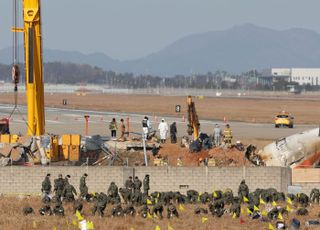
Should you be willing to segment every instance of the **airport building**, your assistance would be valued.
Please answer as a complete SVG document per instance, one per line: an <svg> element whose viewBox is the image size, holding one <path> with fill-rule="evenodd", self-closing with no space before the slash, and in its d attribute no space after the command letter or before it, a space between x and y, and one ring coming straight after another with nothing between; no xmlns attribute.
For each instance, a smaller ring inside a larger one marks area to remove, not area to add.
<svg viewBox="0 0 320 230"><path fill-rule="evenodd" d="M272 68L271 73L274 78L282 78L287 81L290 82L296 82L300 85L308 85L319 86L320 84L320 68Z"/></svg>

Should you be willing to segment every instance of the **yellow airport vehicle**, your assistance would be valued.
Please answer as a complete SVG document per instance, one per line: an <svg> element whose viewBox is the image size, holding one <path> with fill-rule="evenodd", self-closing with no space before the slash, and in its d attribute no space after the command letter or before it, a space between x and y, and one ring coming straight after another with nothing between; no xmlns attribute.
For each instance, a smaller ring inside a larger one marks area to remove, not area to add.
<svg viewBox="0 0 320 230"><path fill-rule="evenodd" d="M277 114L274 121L275 127L276 128L283 127L287 126L285 127L293 128L294 124L294 117L289 113L285 111L281 111L281 112Z"/></svg>

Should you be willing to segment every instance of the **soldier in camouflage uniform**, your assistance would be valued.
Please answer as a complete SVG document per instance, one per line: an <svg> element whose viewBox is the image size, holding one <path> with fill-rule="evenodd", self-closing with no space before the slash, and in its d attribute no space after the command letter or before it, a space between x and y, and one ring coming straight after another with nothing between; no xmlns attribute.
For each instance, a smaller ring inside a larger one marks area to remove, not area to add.
<svg viewBox="0 0 320 230"><path fill-rule="evenodd" d="M204 193L200 195L200 202L203 204L207 204L205 203L209 202L213 200L213 195L206 192L204 192Z"/></svg>
<svg viewBox="0 0 320 230"><path fill-rule="evenodd" d="M213 216L221 217L224 213L224 203L222 199L221 199L214 201L215 202L209 204L209 209Z"/></svg>
<svg viewBox="0 0 320 230"><path fill-rule="evenodd" d="M52 215L52 211L50 205L46 205L44 206L39 209L40 216L41 215Z"/></svg>
<svg viewBox="0 0 320 230"><path fill-rule="evenodd" d="M304 207L300 208L297 210L297 215L299 215L304 216L309 214L308 210Z"/></svg>
<svg viewBox="0 0 320 230"><path fill-rule="evenodd" d="M230 211L231 213L236 215L237 219L238 218L240 217L241 209L241 201L239 197L234 197L232 203L232 207L231 205Z"/></svg>
<svg viewBox="0 0 320 230"><path fill-rule="evenodd" d="M288 215L288 211L284 208L282 208L274 207L273 209L268 212L267 217L271 220L276 220L278 218L279 214L284 215Z"/></svg>
<svg viewBox="0 0 320 230"><path fill-rule="evenodd" d="M124 216L124 212L121 206L121 204L117 204L116 206L112 208L111 213L112 216L115 217L122 217Z"/></svg>
<svg viewBox="0 0 320 230"><path fill-rule="evenodd" d="M125 207L123 211L125 216L135 216L136 212L136 211L132 204L130 204L132 203L128 204L126 208Z"/></svg>
<svg viewBox="0 0 320 230"><path fill-rule="evenodd" d="M196 206L195 211L194 209L194 214L196 214L197 215L202 213L203 214L208 214L208 210L204 208L199 207L201 206Z"/></svg>
<svg viewBox="0 0 320 230"><path fill-rule="evenodd" d="M133 195L132 200L133 204L137 206L137 205L141 205L142 203L142 195L141 191L137 190L136 189Z"/></svg>
<svg viewBox="0 0 320 230"><path fill-rule="evenodd" d="M109 197L114 198L118 196L118 188L116 184L114 183L116 182L111 182L109 187L108 190L108 196L111 196Z"/></svg>
<svg viewBox="0 0 320 230"><path fill-rule="evenodd" d="M55 197L56 195L59 199L63 196L62 195L64 188L64 182L65 184L63 177L62 179L62 174L59 174L58 178L54 180L54 187Z"/></svg>
<svg viewBox="0 0 320 230"><path fill-rule="evenodd" d="M42 181L42 186L41 190L44 195L47 196L50 194L52 186L51 185L50 176L52 175L48 174L47 174L43 182Z"/></svg>
<svg viewBox="0 0 320 230"><path fill-rule="evenodd" d="M64 200L68 201L66 202L71 202L75 200L74 195L78 195L77 194L76 190L73 185L71 185L67 180L67 182L64 187L63 194Z"/></svg>
<svg viewBox="0 0 320 230"><path fill-rule="evenodd" d="M136 176L134 179L134 192L138 191L141 192L142 183L140 179Z"/></svg>
<svg viewBox="0 0 320 230"><path fill-rule="evenodd" d="M143 194L148 196L148 192L150 188L150 184L149 186L150 180L148 173L146 176L145 174L145 177L143 181L143 188L144 192Z"/></svg>
<svg viewBox="0 0 320 230"><path fill-rule="evenodd" d="M117 185L113 182L112 181L108 189L108 196L110 199L110 203L113 204L117 204L121 202L120 195L119 197L118 189Z"/></svg>
<svg viewBox="0 0 320 230"><path fill-rule="evenodd" d="M86 184L86 179L88 175L86 172L80 179L80 187L79 185L80 193L80 198L85 199L87 199L88 193L88 188Z"/></svg>
<svg viewBox="0 0 320 230"><path fill-rule="evenodd" d="M149 212L150 215L150 210L148 206L146 204L144 205L143 205L141 209L139 211L140 216L143 218L147 218Z"/></svg>
<svg viewBox="0 0 320 230"><path fill-rule="evenodd" d="M297 197L298 204L299 202L303 207L307 207L308 206L310 201L308 196L306 194L302 193L298 193L297 195L298 199Z"/></svg>
<svg viewBox="0 0 320 230"><path fill-rule="evenodd" d="M315 188L313 188L310 194L310 200L314 203L320 204L319 203L320 192L319 189Z"/></svg>
<svg viewBox="0 0 320 230"><path fill-rule="evenodd" d="M24 207L23 210L24 215L34 214L34 211L32 207L28 206L26 207Z"/></svg>
<svg viewBox="0 0 320 230"><path fill-rule="evenodd" d="M242 202L243 202L243 198L246 197L248 198L249 193L249 189L245 182L245 180L242 180L239 186L238 191L238 195Z"/></svg>
<svg viewBox="0 0 320 230"><path fill-rule="evenodd" d="M131 192L132 193L133 193L134 185L132 178L132 176L128 176L130 177L126 180L125 184L125 188Z"/></svg>
<svg viewBox="0 0 320 230"><path fill-rule="evenodd" d="M74 201L73 206L73 213L76 213L76 211L80 212L80 214L83 208L83 205L81 201L78 199Z"/></svg>
<svg viewBox="0 0 320 230"><path fill-rule="evenodd" d="M200 194L196 191L194 190L188 190L187 192L187 196L190 203L192 204L197 203L199 195Z"/></svg>
<svg viewBox="0 0 320 230"><path fill-rule="evenodd" d="M120 188L119 191L120 194L123 199L125 204L127 204L127 203L132 201L132 194L130 190L126 188Z"/></svg>
<svg viewBox="0 0 320 230"><path fill-rule="evenodd" d="M95 204L93 208L92 209L92 213L94 216L97 210L99 215L101 217L103 217L105 208L106 208L108 200L108 196L104 193L99 193L101 194L97 194L97 199Z"/></svg>
<svg viewBox="0 0 320 230"><path fill-rule="evenodd" d="M64 208L63 208L61 200L57 197L56 197L52 199L52 201L54 204L54 208L52 210L54 215L63 216L64 216Z"/></svg>
<svg viewBox="0 0 320 230"><path fill-rule="evenodd" d="M178 219L179 215L179 214L176 208L173 204L173 203L170 202L170 203L167 208L167 218L170 219L172 217L177 217Z"/></svg>
<svg viewBox="0 0 320 230"><path fill-rule="evenodd" d="M222 197L223 199L225 204L227 205L232 204L234 198L233 193L231 189L227 189L224 193Z"/></svg>
<svg viewBox="0 0 320 230"><path fill-rule="evenodd" d="M248 197L249 201L249 203L252 207L253 206L259 207L260 203L260 199L258 195L254 193L249 193Z"/></svg>
<svg viewBox="0 0 320 230"><path fill-rule="evenodd" d="M156 215L158 218L162 219L163 217L163 215L162 214L164 209L162 204L163 203L160 202L156 203L153 207L153 208L151 212L152 215Z"/></svg>

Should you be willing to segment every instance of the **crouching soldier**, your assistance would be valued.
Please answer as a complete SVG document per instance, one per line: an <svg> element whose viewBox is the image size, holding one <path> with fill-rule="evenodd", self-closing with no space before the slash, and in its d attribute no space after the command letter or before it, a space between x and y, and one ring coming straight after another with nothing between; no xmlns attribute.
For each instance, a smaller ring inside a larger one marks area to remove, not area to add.
<svg viewBox="0 0 320 230"><path fill-rule="evenodd" d="M132 201L132 195L131 190L130 190L126 188L120 188L119 191L120 194L126 205L127 203Z"/></svg>
<svg viewBox="0 0 320 230"><path fill-rule="evenodd" d="M297 195L298 199L298 203L300 203L303 207L307 207L309 203L309 201L310 201L308 196L307 195L303 193L300 193Z"/></svg>
<svg viewBox="0 0 320 230"><path fill-rule="evenodd" d="M53 209L53 214L59 216L64 216L64 209L62 205L61 201L57 203L56 203Z"/></svg>
<svg viewBox="0 0 320 230"><path fill-rule="evenodd" d="M194 211L194 214L198 215L202 213L204 214L208 214L208 210L204 208L202 208L198 206L197 206Z"/></svg>
<svg viewBox="0 0 320 230"><path fill-rule="evenodd" d="M131 204L127 205L127 206L124 210L124 215L126 216L131 215L129 216L134 216L136 213L136 211L132 204Z"/></svg>
<svg viewBox="0 0 320 230"><path fill-rule="evenodd" d="M167 218L170 219L172 217L177 217L178 219L179 215L179 214L175 206L170 202L170 203L167 208Z"/></svg>
<svg viewBox="0 0 320 230"><path fill-rule="evenodd" d="M234 197L233 201L232 202L231 209L230 207L230 212L238 218L240 217L241 209L241 202L239 198L238 197Z"/></svg>
<svg viewBox="0 0 320 230"><path fill-rule="evenodd" d="M97 195L97 200L93 208L92 209L92 213L94 216L97 210L99 215L101 217L103 217L104 213L104 211L106 207L108 201L108 197L105 193L101 193Z"/></svg>
<svg viewBox="0 0 320 230"><path fill-rule="evenodd" d="M306 208L302 207L303 208L299 208L297 211L297 215L302 215L300 216L308 215L309 212L308 211Z"/></svg>
<svg viewBox="0 0 320 230"><path fill-rule="evenodd" d="M155 215L159 218L162 219L163 217L162 212L163 214L163 206L161 202L157 202L159 203L156 203L153 207L151 214L154 215Z"/></svg>
<svg viewBox="0 0 320 230"><path fill-rule="evenodd" d="M121 204L117 204L111 211L111 212L112 217L123 217L124 215L123 208L122 210Z"/></svg>
<svg viewBox="0 0 320 230"><path fill-rule="evenodd" d="M48 205L44 205L46 206L41 207L39 210L40 215L52 215L52 211L50 206Z"/></svg>
<svg viewBox="0 0 320 230"><path fill-rule="evenodd" d="M216 201L212 204L211 202L209 205L209 209L213 216L221 217L224 213L224 203L222 199Z"/></svg>
<svg viewBox="0 0 320 230"><path fill-rule="evenodd" d="M29 206L25 207L23 209L23 214L26 215L33 214L34 212L33 208Z"/></svg>
<svg viewBox="0 0 320 230"><path fill-rule="evenodd" d="M192 204L197 203L199 195L200 194L196 191L194 190L188 190L187 192L187 196L190 203Z"/></svg>
<svg viewBox="0 0 320 230"><path fill-rule="evenodd" d="M52 203L54 204L54 208L52 210L54 215L64 216L64 208L63 208L61 200L56 196L55 195L52 199Z"/></svg>
<svg viewBox="0 0 320 230"><path fill-rule="evenodd" d="M81 201L77 199L77 200L74 201L73 206L73 213L76 213L77 210L80 214L83 208L83 205Z"/></svg>
<svg viewBox="0 0 320 230"><path fill-rule="evenodd" d="M148 206L147 205L143 205L143 206L139 211L140 216L143 218L147 218L149 213L150 216L150 210Z"/></svg>

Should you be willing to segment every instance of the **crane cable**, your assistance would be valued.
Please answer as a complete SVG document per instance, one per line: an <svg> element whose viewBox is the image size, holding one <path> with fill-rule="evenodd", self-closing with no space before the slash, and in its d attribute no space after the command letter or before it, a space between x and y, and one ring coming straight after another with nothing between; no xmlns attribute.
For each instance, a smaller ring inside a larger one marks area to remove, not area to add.
<svg viewBox="0 0 320 230"><path fill-rule="evenodd" d="M12 70L11 75L12 81L14 84L14 107L9 117L9 119L11 118L17 107L18 101L18 87L20 72L18 64L19 62L19 56L18 49L19 51L18 42L18 37L17 32L13 32L12 43ZM13 3L13 14L12 20L13 28L17 28L18 24L18 15L17 13L18 9L17 0L14 0Z"/></svg>
<svg viewBox="0 0 320 230"><path fill-rule="evenodd" d="M11 77L14 84L14 107L11 112L8 119L10 121L16 110L18 112L22 118L22 119L29 129L30 129L30 127L28 123L25 119L23 115L18 107L18 86L20 78L19 57L18 34L18 33L17 32L13 32L12 43L12 64L13 62L12 68ZM12 19L13 23L13 28L18 28L18 13L16 12L20 11L20 10L19 6L17 2L19 0L13 0L13 15Z"/></svg>

